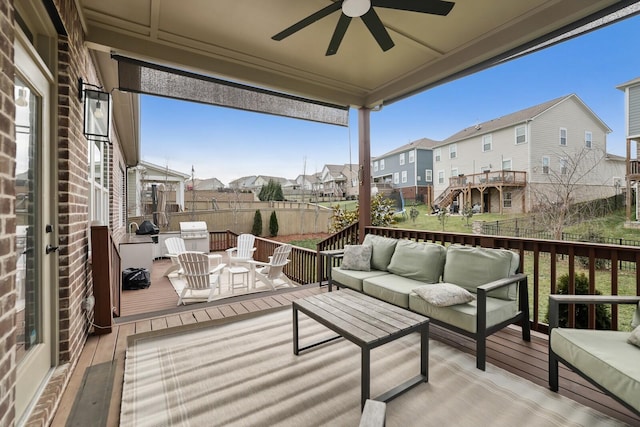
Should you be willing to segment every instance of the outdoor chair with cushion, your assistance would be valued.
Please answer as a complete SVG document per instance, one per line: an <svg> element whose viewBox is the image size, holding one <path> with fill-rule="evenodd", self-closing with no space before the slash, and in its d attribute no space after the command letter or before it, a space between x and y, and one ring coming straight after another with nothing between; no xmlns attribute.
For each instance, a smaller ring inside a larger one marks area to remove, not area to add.
<svg viewBox="0 0 640 427"><path fill-rule="evenodd" d="M178 260L183 271L183 277L185 285L179 297L178 306L183 303L185 298L195 297L193 291L209 290L207 302L210 302L213 298L215 289L218 288L218 294L220 294L220 274L225 266L225 264L218 264L214 269L210 269L209 264L209 258L205 253L191 251L187 251L178 255ZM187 297L188 292L193 295Z"/></svg>
<svg viewBox="0 0 640 427"><path fill-rule="evenodd" d="M549 295L549 388L557 392L559 387L558 374L558 365L559 361L583 377L636 414L640 415L640 334L640 306L637 306L632 326L636 328L631 332L608 330L579 329L559 327L559 305L564 304L584 304L588 305L603 304L613 305L626 304L640 304L640 296L567 295Z"/></svg>

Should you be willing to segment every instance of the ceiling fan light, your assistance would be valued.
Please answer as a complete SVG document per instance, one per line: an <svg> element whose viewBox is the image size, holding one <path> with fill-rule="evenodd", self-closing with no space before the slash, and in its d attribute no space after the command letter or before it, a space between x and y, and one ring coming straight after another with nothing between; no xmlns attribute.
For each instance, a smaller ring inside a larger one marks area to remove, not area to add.
<svg viewBox="0 0 640 427"><path fill-rule="evenodd" d="M371 7L371 0L344 0L342 4L342 12L346 15L353 18L361 16L368 12Z"/></svg>

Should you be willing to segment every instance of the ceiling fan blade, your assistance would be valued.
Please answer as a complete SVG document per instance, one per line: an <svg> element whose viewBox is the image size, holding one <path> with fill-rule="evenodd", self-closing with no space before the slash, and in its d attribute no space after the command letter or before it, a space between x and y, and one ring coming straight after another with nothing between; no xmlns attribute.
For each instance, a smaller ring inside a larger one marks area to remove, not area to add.
<svg viewBox="0 0 640 427"><path fill-rule="evenodd" d="M307 17L289 27L277 34L271 37L274 40L280 41L289 36L324 17L336 11L341 9L342 1L337 1Z"/></svg>
<svg viewBox="0 0 640 427"><path fill-rule="evenodd" d="M364 14L361 18L369 30L380 46L383 51L386 51L390 49L395 45L383 24L378 15L371 7L368 12Z"/></svg>
<svg viewBox="0 0 640 427"><path fill-rule="evenodd" d="M436 15L445 16L451 11L455 4L454 2L439 0L372 0L372 6L395 9L399 10L410 11L432 14Z"/></svg>
<svg viewBox="0 0 640 427"><path fill-rule="evenodd" d="M326 53L326 56L330 56L336 54L339 47L348 27L350 23L352 18L348 16L343 13L342 12L335 29Z"/></svg>

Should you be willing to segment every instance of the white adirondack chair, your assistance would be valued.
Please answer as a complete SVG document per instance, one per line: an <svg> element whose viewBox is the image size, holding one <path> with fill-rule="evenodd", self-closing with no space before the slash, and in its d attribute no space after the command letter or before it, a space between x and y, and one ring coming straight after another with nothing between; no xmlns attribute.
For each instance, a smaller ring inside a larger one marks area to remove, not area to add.
<svg viewBox="0 0 640 427"><path fill-rule="evenodd" d="M239 265L246 265L249 261L253 260L253 255L256 249L254 246L255 236L251 234L240 234L237 239L237 246L226 250L230 266Z"/></svg>
<svg viewBox="0 0 640 427"><path fill-rule="evenodd" d="M285 274L283 270L285 265L287 265L290 261L288 258L291 251L291 245L287 244L283 244L275 249L273 255L269 257L269 263L250 260L249 262L254 270L253 272L255 280L263 283L269 286L274 290L280 287L294 287L295 285Z"/></svg>
<svg viewBox="0 0 640 427"><path fill-rule="evenodd" d="M178 255L178 260L183 271L183 277L185 281L185 285L180 295L179 300L177 305L183 304L185 298L194 298L186 295L189 293L193 294L193 291L202 290L209 290L207 302L209 302L213 299L216 288L218 289L218 294L220 294L220 275L226 264L219 264L211 271L209 267L209 257L201 252L187 251Z"/></svg>
<svg viewBox="0 0 640 427"><path fill-rule="evenodd" d="M177 270L179 275L183 275L183 270L178 259L178 255L182 253L187 252L184 240L180 237L172 237L165 240L165 245L168 252L166 255L171 259L172 263L170 267L165 271L164 276L166 276L172 272ZM218 264L222 256L217 254L206 254L210 261L210 265L214 266Z"/></svg>
<svg viewBox="0 0 640 427"><path fill-rule="evenodd" d="M174 271L178 271L178 274L182 274L182 270L178 259L178 255L182 253L186 252L185 244L183 239L179 237L173 237L165 239L165 245L167 249L167 256L171 259L172 263L170 267L165 271L164 276L167 276Z"/></svg>

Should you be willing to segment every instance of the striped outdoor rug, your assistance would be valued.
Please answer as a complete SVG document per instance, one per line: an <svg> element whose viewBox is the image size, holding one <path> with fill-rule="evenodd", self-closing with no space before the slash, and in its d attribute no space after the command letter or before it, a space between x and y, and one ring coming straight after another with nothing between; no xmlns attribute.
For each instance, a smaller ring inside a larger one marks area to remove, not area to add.
<svg viewBox="0 0 640 427"><path fill-rule="evenodd" d="M360 417L360 348L345 340L340 340L306 351L295 357L292 351L292 310L281 310L252 316L225 323L215 322L131 336L127 353L121 413L121 426L356 426ZM421 384L387 404L387 426L614 426L622 423L489 364L486 372L476 370L474 357L432 340L430 346L428 383ZM419 336L414 334L372 350L371 393L375 396L419 373ZM334 334L301 314L300 331L303 345Z"/></svg>

